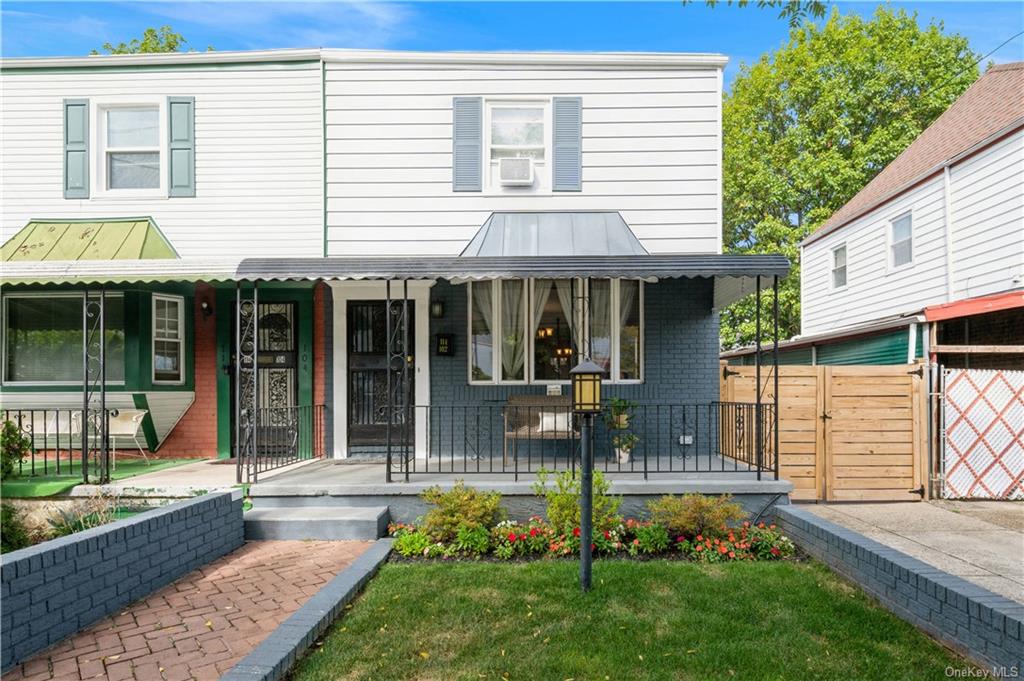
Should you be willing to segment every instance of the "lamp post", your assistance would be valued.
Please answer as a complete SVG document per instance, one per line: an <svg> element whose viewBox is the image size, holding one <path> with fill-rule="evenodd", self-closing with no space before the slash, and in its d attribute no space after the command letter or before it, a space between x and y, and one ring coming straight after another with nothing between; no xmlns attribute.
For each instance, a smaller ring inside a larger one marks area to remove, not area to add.
<svg viewBox="0 0 1024 681"><path fill-rule="evenodd" d="M587 358L570 371L573 409L574 413L581 416L581 474L580 573L580 585L583 592L589 591L591 587L592 563L592 530L593 454L591 446L593 416L601 411L601 381L603 369Z"/></svg>

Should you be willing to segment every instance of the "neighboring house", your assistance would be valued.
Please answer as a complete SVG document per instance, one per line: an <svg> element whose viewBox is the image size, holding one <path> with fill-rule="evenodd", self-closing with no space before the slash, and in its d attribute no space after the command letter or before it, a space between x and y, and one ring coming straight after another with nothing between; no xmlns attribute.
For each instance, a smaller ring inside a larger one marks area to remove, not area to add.
<svg viewBox="0 0 1024 681"><path fill-rule="evenodd" d="M3 60L0 169L3 251L3 409L81 408L85 368L99 370L95 359L83 359L83 338L93 332L101 291L105 295L106 381L91 380L83 390L93 400L101 386L108 407L144 409L147 448L173 455L226 456L253 443L287 455L313 441L338 458L408 446L420 457L473 446L476 459L509 446L501 411L513 396L563 394L570 368L587 353L607 371L608 393L648 405L701 404L702 416L665 417L663 432L646 436L646 446L681 455L718 400L718 309L787 273L784 257L721 255L721 108L723 56L698 54L589 54L411 53L330 49ZM434 429L476 410L473 435L464 429L451 444ZM555 439L568 427L555 421L542 437Z"/></svg>
<svg viewBox="0 0 1024 681"><path fill-rule="evenodd" d="M903 152L801 244L801 335L780 345L780 362L792 364L899 364L927 356L948 367L995 368L1024 368L1024 61L992 67ZM753 363L752 348L722 353L731 363Z"/></svg>

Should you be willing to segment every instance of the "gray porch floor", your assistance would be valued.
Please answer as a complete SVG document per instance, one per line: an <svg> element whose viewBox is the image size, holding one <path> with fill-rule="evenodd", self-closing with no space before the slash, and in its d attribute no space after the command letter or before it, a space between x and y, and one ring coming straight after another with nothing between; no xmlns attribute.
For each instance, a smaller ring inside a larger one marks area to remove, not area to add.
<svg viewBox="0 0 1024 681"><path fill-rule="evenodd" d="M259 481L252 488L252 496L388 495L417 495L425 488L435 485L447 486L461 480L474 487L510 494L531 494L539 465L534 465L531 470L521 469L517 478L512 472L487 472L486 459L480 462L481 470L461 468L454 471L436 471L432 463L430 472L415 472L410 474L408 483L400 472L394 472L391 483L386 482L384 463L370 463L341 459L326 459ZM655 463L648 461L648 479L644 479L642 463L633 471L608 469L604 474L611 482L611 492L617 494L657 494L694 492L743 494L747 493L762 494L788 493L793 487L787 480L774 480L772 473L763 473L759 481L755 472L741 469L736 470L733 462L716 458L709 467L706 457L700 470L683 470L683 460L673 459L671 472L668 461L663 461L660 472ZM696 468L692 460L687 460L687 467ZM494 464L500 468L500 459Z"/></svg>

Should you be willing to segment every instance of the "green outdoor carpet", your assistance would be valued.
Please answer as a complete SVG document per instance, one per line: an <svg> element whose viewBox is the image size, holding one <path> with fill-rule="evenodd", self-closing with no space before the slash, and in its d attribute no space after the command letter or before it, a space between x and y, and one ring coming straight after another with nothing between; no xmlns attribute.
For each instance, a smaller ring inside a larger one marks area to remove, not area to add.
<svg viewBox="0 0 1024 681"><path fill-rule="evenodd" d="M61 494L82 483L81 460L72 463L68 469L62 461L60 475L53 474L29 476L27 465L23 467L23 474L3 481L0 485L0 498L31 498L46 497ZM119 461L111 476L113 480L119 480L199 461L203 459L155 459L148 465L142 460ZM41 471L41 464L37 463L37 472Z"/></svg>

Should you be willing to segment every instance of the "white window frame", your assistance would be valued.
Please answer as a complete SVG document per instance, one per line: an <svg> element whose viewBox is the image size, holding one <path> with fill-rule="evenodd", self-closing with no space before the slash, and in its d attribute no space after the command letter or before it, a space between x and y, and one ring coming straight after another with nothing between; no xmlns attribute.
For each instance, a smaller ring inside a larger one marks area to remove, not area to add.
<svg viewBox="0 0 1024 681"><path fill-rule="evenodd" d="M495 195L508 194L537 193L548 194L552 193L551 180L551 158L553 151L552 97L526 97L516 98L486 97L484 101L484 137L483 141L484 193ZM504 186L498 182L498 161L491 160L492 112L494 108L541 108L543 112L544 136L544 161L534 161L535 185L526 187Z"/></svg>
<svg viewBox="0 0 1024 681"><path fill-rule="evenodd" d="M837 291L845 290L849 283L849 250L845 241L833 247L829 250L830 265L829 272L829 280L830 290ZM844 270L844 284L837 286L835 282L835 273L838 268L836 265L836 254L841 248L844 252L845 256L845 264L842 266Z"/></svg>
<svg viewBox="0 0 1024 681"><path fill-rule="evenodd" d="M93 131L92 139L94 152L92 160L96 178L94 194L95 198L167 198L168 192L167 165L169 157L168 142L168 127L166 98L145 97L141 98L99 98L92 102L91 118ZM119 109L137 109L140 108L157 108L159 125L158 132L158 143L157 147L135 148L115 148L114 152L127 152L140 151L151 152L155 149L159 155L159 185L155 188L125 189L110 189L109 184L109 177L107 165L108 150L107 141L107 111Z"/></svg>
<svg viewBox="0 0 1024 681"><path fill-rule="evenodd" d="M906 210L889 219L886 228L887 242L887 271L894 272L902 270L913 266L914 262L914 223L912 210ZM899 243L903 243L903 241L909 241L910 245L910 252L911 256L908 262L898 265L895 263L894 252L894 247ZM896 242L894 238L895 223L903 219L907 217L910 221L910 234L907 239Z"/></svg>
<svg viewBox="0 0 1024 681"><path fill-rule="evenodd" d="M73 386L81 388L83 380L67 381L19 381L9 379L7 373L8 364L7 359L8 309L8 301L12 299L39 298L76 298L81 301L84 297L84 292L65 291L63 292L24 292L4 294L2 298L2 320L0 320L0 355L2 378L0 385L15 387L50 386ZM125 386L125 380L106 380L107 385L118 386ZM114 298L123 298L123 292L106 292L107 299ZM127 366L127 355L124 362ZM127 338L127 328L125 332Z"/></svg>
<svg viewBox="0 0 1024 681"><path fill-rule="evenodd" d="M469 385L569 385L569 380L545 380L535 378L535 339L532 328L532 314L535 291L535 279L526 281L526 303L524 311L524 322L527 342L524 378L520 380L501 380L501 361L500 324L502 309L501 280L491 280L492 292L492 337L498 341L493 343L491 380L473 380L473 353L467 350L467 376ZM639 342L640 348L639 379L621 379L621 324L620 320L621 302L621 278L611 278L611 364L609 375L603 382L613 384L643 384L645 379L645 282L639 279L639 323L640 327ZM589 343L590 329L589 318L585 318L585 311L574 311L574 316L580 317L573 322L582 325L581 343L585 348ZM467 283L467 324L466 329L467 349L471 347L472 329L472 286ZM576 279L576 286L582 286L585 296L589 301L589 284L586 280Z"/></svg>
<svg viewBox="0 0 1024 681"><path fill-rule="evenodd" d="M181 385L185 384L186 370L185 333L184 315L185 301L184 297L176 295L153 293L151 304L151 351L150 355L151 373L151 382L155 385ZM158 340L162 342L177 342L179 347L179 361L180 377L175 380L157 379L156 360L156 344ZM156 303L161 300L167 302L173 302L177 304L179 337L175 339L162 337L158 339L156 329Z"/></svg>

